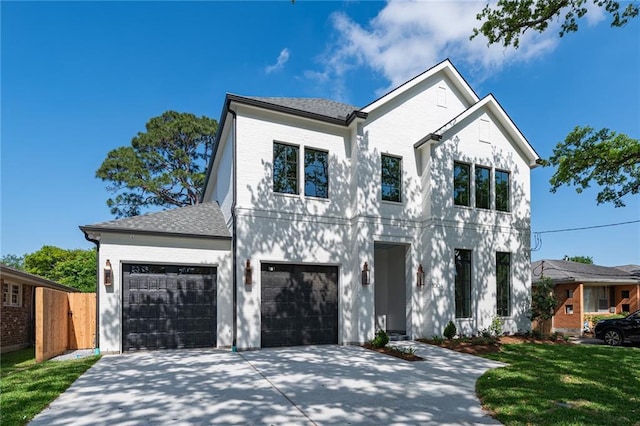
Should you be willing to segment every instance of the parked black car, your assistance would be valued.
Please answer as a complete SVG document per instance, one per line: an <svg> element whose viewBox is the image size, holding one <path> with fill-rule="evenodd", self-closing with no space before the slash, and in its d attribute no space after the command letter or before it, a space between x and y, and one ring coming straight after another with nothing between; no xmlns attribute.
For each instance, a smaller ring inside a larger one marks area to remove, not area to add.
<svg viewBox="0 0 640 426"><path fill-rule="evenodd" d="M596 338L603 340L607 345L616 346L622 345L625 339L640 343L640 309L623 318L601 320L597 322L594 330Z"/></svg>

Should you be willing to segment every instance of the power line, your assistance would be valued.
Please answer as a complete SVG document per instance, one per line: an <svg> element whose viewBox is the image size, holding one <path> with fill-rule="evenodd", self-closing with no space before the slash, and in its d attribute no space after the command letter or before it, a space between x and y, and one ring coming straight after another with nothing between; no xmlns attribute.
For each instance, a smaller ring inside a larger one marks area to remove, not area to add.
<svg viewBox="0 0 640 426"><path fill-rule="evenodd" d="M599 228L616 226L628 224L636 223L640 222L640 220L634 220L632 221L622 222L610 224L590 226L585 227L571 228L560 229L544 231L534 232L534 234L540 234L551 233L564 232L582 230L592 229Z"/></svg>

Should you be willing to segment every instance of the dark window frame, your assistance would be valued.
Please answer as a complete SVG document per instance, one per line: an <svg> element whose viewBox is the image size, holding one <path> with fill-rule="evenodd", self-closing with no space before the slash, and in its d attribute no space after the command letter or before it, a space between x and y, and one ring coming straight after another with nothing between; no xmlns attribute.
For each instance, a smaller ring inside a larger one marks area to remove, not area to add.
<svg viewBox="0 0 640 426"><path fill-rule="evenodd" d="M511 211L511 201L510 197L511 187L511 174L509 171L498 169L496 169L494 175L495 201L495 209L498 211L507 212ZM502 179L503 176L506 176L506 194L502 194L502 189L504 181Z"/></svg>
<svg viewBox="0 0 640 426"><path fill-rule="evenodd" d="M630 298L630 291L628 290L621 290L621 297L622 299L626 299Z"/></svg>
<svg viewBox="0 0 640 426"><path fill-rule="evenodd" d="M455 318L471 318L472 274L472 262L473 252L470 250L456 248L454 251L455 273L455 286L454 290L455 296Z"/></svg>
<svg viewBox="0 0 640 426"><path fill-rule="evenodd" d="M471 164L462 162L454 161L453 180L453 191L454 205L458 206L471 207ZM462 171L464 168L466 171L466 180L463 176L459 181L459 175L458 170Z"/></svg>
<svg viewBox="0 0 640 426"><path fill-rule="evenodd" d="M386 154L381 154L381 200L386 201L401 203L402 201L402 157ZM398 162L397 170L397 174L394 176L392 172L387 170L385 174L385 159ZM388 187L388 190L384 189Z"/></svg>
<svg viewBox="0 0 640 426"><path fill-rule="evenodd" d="M299 160L300 146L274 141L273 146L273 167L272 186L275 193L299 195ZM291 152L295 152L295 159L291 160L289 157ZM277 150L278 146L282 148L282 152L278 153ZM280 172L285 173L285 177L279 177ZM277 157L284 153L284 158L280 159ZM277 164L281 161L281 165Z"/></svg>
<svg viewBox="0 0 640 426"><path fill-rule="evenodd" d="M496 316L507 317L511 316L511 295L512 291L511 268L511 253L507 252L496 252Z"/></svg>
<svg viewBox="0 0 640 426"><path fill-rule="evenodd" d="M309 147L304 147L304 195L306 196L320 198L329 198L329 176L328 167L329 155L328 151ZM324 165L322 165L322 161L318 159L318 156L324 156ZM313 162L308 162L310 156L309 154L313 155ZM312 185L314 191L309 190L307 185ZM309 172L308 168L312 168L315 173ZM325 182L321 182L323 177Z"/></svg>
<svg viewBox="0 0 640 426"><path fill-rule="evenodd" d="M486 166L476 165L474 174L475 180L474 179L475 187L475 204L476 208L487 209L487 210L491 209L491 168ZM486 187L483 192L480 184L478 171L484 171L487 173L486 178Z"/></svg>

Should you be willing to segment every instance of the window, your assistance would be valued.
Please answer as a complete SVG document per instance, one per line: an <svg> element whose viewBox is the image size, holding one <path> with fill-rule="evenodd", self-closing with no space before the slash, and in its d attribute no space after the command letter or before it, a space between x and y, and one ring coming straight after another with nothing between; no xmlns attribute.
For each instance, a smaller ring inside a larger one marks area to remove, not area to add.
<svg viewBox="0 0 640 426"><path fill-rule="evenodd" d="M16 284L4 283L3 286L3 305L7 306L22 307L22 284Z"/></svg>
<svg viewBox="0 0 640 426"><path fill-rule="evenodd" d="M454 162L454 205L469 206L470 204L470 165L462 163Z"/></svg>
<svg viewBox="0 0 640 426"><path fill-rule="evenodd" d="M496 295L497 299L496 301L497 309L496 314L499 316L511 316L510 307L511 286L510 253L498 252L496 254Z"/></svg>
<svg viewBox="0 0 640 426"><path fill-rule="evenodd" d="M384 155L382 155L381 163L382 163L381 171L382 181L382 200L401 202L401 186L402 166L402 162L401 158Z"/></svg>
<svg viewBox="0 0 640 426"><path fill-rule="evenodd" d="M490 209L490 169L485 167L477 166L475 168L475 190L476 200L475 200L477 208Z"/></svg>
<svg viewBox="0 0 640 426"><path fill-rule="evenodd" d="M298 147L279 143L274 143L273 150L273 188L274 192L293 194L298 194Z"/></svg>
<svg viewBox="0 0 640 426"><path fill-rule="evenodd" d="M569 315L573 314L573 305L565 305L565 313Z"/></svg>
<svg viewBox="0 0 640 426"><path fill-rule="evenodd" d="M469 250L455 249L455 318L471 318L471 251Z"/></svg>
<svg viewBox="0 0 640 426"><path fill-rule="evenodd" d="M608 287L602 286L596 287L585 287L583 299L584 299L584 305L583 312L608 312L609 308L609 304L608 295L609 294Z"/></svg>
<svg viewBox="0 0 640 426"><path fill-rule="evenodd" d="M509 172L496 170L495 173L495 193L496 191L495 206L496 210L503 211L507 212L510 211L510 193Z"/></svg>
<svg viewBox="0 0 640 426"><path fill-rule="evenodd" d="M305 196L328 198L328 152L305 148L304 180L304 192Z"/></svg>
<svg viewBox="0 0 640 426"><path fill-rule="evenodd" d="M573 298L573 296L574 290L569 290L571 289L567 290L566 291L566 298L569 299Z"/></svg>
<svg viewBox="0 0 640 426"><path fill-rule="evenodd" d="M630 296L630 291L628 290L622 290L621 293L621 298L624 299L628 299Z"/></svg>
<svg viewBox="0 0 640 426"><path fill-rule="evenodd" d="M621 311L624 312L630 312L630 304L622 304L621 307Z"/></svg>

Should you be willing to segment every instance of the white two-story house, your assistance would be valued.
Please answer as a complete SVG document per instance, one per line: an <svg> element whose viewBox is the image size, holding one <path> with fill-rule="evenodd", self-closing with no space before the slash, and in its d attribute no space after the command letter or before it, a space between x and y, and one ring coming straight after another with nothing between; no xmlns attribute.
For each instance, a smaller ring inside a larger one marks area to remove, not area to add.
<svg viewBox="0 0 640 426"><path fill-rule="evenodd" d="M494 317L503 319L505 332L529 329L528 310L530 298L530 170L536 166L538 155L492 95L479 99L448 59L362 108L322 99L249 97L227 94L201 205L81 227L88 239L99 243L100 348L106 352L143 348L197 346L231 346L243 349L285 345L362 343L371 339L378 328L415 338L439 335L451 319L462 334L472 334L489 327Z"/></svg>

